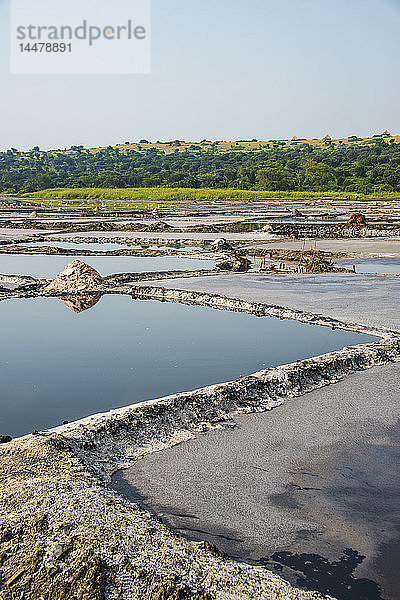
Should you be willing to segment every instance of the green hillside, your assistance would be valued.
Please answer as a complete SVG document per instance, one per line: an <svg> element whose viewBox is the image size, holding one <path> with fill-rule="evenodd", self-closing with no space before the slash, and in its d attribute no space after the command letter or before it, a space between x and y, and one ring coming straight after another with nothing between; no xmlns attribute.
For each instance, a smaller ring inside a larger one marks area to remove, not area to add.
<svg viewBox="0 0 400 600"><path fill-rule="evenodd" d="M98 188L143 188L236 189L254 191L275 191L352 192L362 194L400 192L400 136L386 135L360 139L352 136L344 140L316 140L211 142L190 143L178 141L151 144L146 142L94 149L87 149L75 146L67 150L40 151L37 147L29 152L21 152L13 148L0 154L0 192L24 194L57 188L77 189Z"/></svg>

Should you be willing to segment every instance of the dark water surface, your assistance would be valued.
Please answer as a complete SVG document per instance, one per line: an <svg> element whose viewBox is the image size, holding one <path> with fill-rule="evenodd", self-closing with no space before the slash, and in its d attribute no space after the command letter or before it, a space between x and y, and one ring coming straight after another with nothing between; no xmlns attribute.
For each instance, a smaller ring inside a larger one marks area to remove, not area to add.
<svg viewBox="0 0 400 600"><path fill-rule="evenodd" d="M291 321L216 310L205 307L190 307L179 304L132 300L129 296L103 296L89 311L79 313L85 306L77 305L73 298L64 302L55 298L13 299L0 302L0 318L2 338L0 349L0 433L14 436L58 425L64 420L74 420L85 416L145 400L233 379L269 367L317 355L346 346L376 340L369 336Z"/></svg>

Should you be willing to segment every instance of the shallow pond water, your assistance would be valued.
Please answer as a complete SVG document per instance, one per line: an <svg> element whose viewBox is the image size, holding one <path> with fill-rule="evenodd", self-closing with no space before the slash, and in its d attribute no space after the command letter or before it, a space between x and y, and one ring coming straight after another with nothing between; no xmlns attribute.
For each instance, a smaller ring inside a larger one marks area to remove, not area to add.
<svg viewBox="0 0 400 600"><path fill-rule="evenodd" d="M47 247L49 246L58 248L73 249L78 249L96 251L100 251L102 252L115 250L131 248L135 248L137 246L131 246L126 244L114 243L93 243L63 242L59 241L45 240L46 241L34 242L26 242L20 245L31 247Z"/></svg>
<svg viewBox="0 0 400 600"><path fill-rule="evenodd" d="M197 260L188 258L166 257L142 257L120 256L84 256L78 255L64 256L54 255L0 254L0 274L28 275L37 278L53 278L72 260L78 259L92 266L103 276L115 273L130 272L152 272L177 270L181 271L203 269L212 269L215 265L215 261L207 260Z"/></svg>
<svg viewBox="0 0 400 600"><path fill-rule="evenodd" d="M68 242L45 240L47 241L35 242L27 242L19 245L30 247L44 247L49 246L58 248L73 249L78 249L103 252L124 249L142 249L159 250L172 249L182 251L201 250L202 248L198 246L182 246L178 244L172 246L136 245L117 243L100 243L96 242L88 243Z"/></svg>
<svg viewBox="0 0 400 600"><path fill-rule="evenodd" d="M14 436L60 424L64 419L73 420L95 413L153 398L238 378L261 369L317 355L357 343L365 343L376 339L369 336L291 321L211 309L207 307L191 307L179 304L132 300L129 296L103 296L90 310L77 314L73 310L82 310L67 300L68 307L57 298L12 299L0 302L0 313L3 343L0 349L0 396L1 400L0 433Z"/></svg>
<svg viewBox="0 0 400 600"><path fill-rule="evenodd" d="M354 264L356 273L367 274L367 273L388 274L400 274L400 258L381 257L383 258L374 258L362 260L358 259L338 261L339 266L351 269Z"/></svg>

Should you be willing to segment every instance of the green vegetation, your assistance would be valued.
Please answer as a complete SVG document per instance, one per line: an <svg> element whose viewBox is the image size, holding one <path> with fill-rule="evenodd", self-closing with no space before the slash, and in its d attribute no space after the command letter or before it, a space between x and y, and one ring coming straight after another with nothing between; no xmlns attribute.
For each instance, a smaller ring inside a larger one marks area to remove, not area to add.
<svg viewBox="0 0 400 600"><path fill-rule="evenodd" d="M104 201L124 202L128 201L142 203L148 201L156 202L171 201L180 201L221 200L233 199L244 200L254 200L268 197L267 193L247 190L225 189L214 189L202 188L198 189L182 188L73 188L60 188L45 190L31 194L26 195L32 197L55 199L64 199L68 200L79 199L91 201L95 201L99 200Z"/></svg>
<svg viewBox="0 0 400 600"><path fill-rule="evenodd" d="M151 201L151 208L167 208L166 202L182 203L182 205L206 202L226 201L235 202L249 202L283 200L289 201L296 200L344 200L350 197L358 200L385 199L400 199L400 193L391 193L387 192L371 194L367 196L353 192L308 192L258 191L231 189L218 189L202 188L198 189L180 188L60 188L51 189L25 194L29 201L49 206L58 206L66 201L70 207L80 207L83 203L85 207L104 205L143 208L148 208Z"/></svg>
<svg viewBox="0 0 400 600"><path fill-rule="evenodd" d="M174 140L174 150L169 153L151 145L141 150L119 147L91 150L76 146L67 151L42 152L37 148L25 153L12 149L0 154L0 192L30 193L53 188L66 188L62 196L74 197L70 189L81 189L77 197L92 198L90 190L99 195L98 188L106 188L107 199L123 200L120 189L110 196L115 188L158 188L162 190L151 191L153 199L174 199L173 188L202 189L215 190L219 198L222 190L273 191L352 192L365 194L395 192L400 192L400 138L359 140L353 136L347 144L332 141L317 145L305 141L268 143L248 142L253 145L250 149L236 142L235 148L219 149L219 142L203 142L196 146ZM129 189L129 200L149 199L148 195ZM190 193L179 191L179 198ZM178 143L186 146L175 147Z"/></svg>

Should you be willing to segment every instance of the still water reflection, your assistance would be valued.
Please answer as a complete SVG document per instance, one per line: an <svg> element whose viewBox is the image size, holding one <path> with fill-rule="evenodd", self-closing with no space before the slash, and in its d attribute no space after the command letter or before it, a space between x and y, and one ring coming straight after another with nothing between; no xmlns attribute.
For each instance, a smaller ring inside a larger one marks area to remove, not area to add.
<svg viewBox="0 0 400 600"><path fill-rule="evenodd" d="M368 336L291 321L211 309L206 307L191 307L179 304L132 300L129 296L111 296L86 300L93 303L89 311L76 304L76 298L64 298L64 303L57 298L13 299L0 302L0 319L3 342L0 347L0 433L14 436L60 424L64 419L72 420L109 409L237 378L261 369L332 351L347 345L368 342L374 339Z"/></svg>

